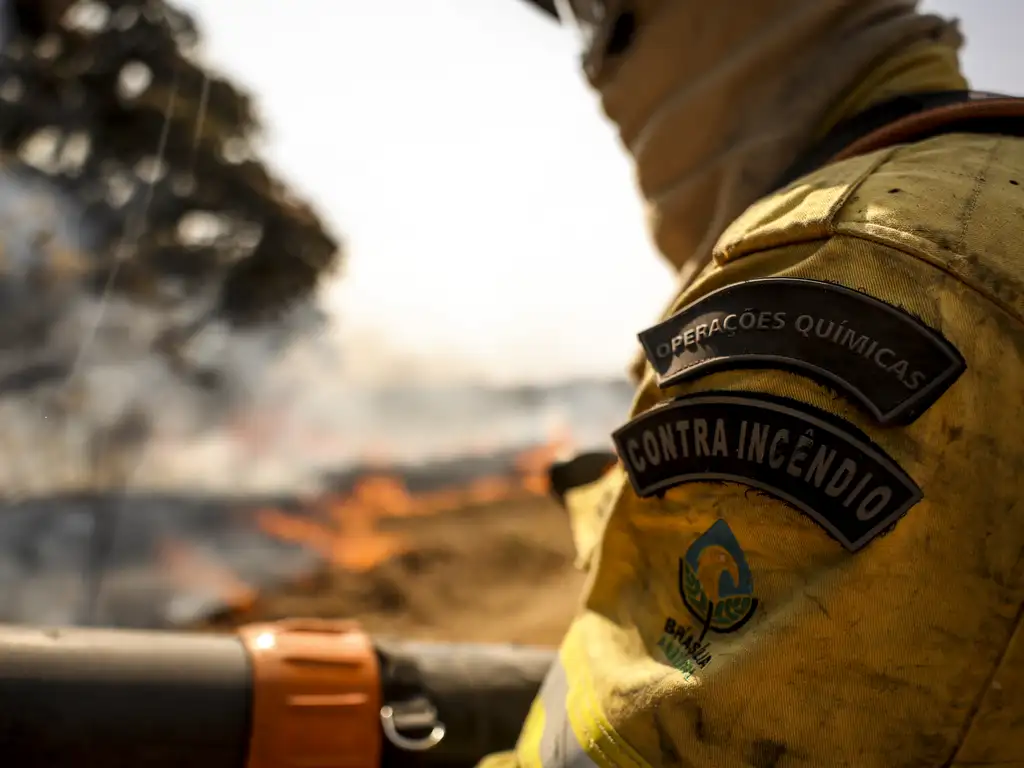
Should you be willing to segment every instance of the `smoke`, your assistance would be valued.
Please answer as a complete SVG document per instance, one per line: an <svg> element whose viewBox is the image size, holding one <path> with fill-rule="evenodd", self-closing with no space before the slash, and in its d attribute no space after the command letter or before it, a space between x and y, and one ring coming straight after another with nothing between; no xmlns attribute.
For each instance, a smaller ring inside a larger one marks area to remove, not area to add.
<svg viewBox="0 0 1024 768"><path fill-rule="evenodd" d="M10 0L0 5L0 304L0 487L8 500L67 491L194 484L245 487L253 474L225 471L235 441L228 428L274 394L273 373L294 345L313 339L323 323L317 293L339 266L341 248L313 211L270 174L258 158L260 128L251 99L236 86L205 67L198 55L198 32L191 17L157 0ZM298 476L272 480L295 484Z"/></svg>
<svg viewBox="0 0 1024 768"><path fill-rule="evenodd" d="M633 389L625 379L585 379L551 383L507 384L491 380L484 365L437 348L414 348L397 339L345 322L341 325L328 324L323 333L296 344L264 380L257 407L249 411L236 435L248 444L248 458L264 477L284 477L297 459L318 473L353 464L423 463L441 458L486 454L570 439L581 449L610 447L610 433L626 419Z"/></svg>
<svg viewBox="0 0 1024 768"><path fill-rule="evenodd" d="M317 215L269 172L257 157L259 127L250 97L200 63L193 20L158 0L10 0L0 8L0 441L0 620L158 622L191 606L169 606L175 600L205 599L192 588L168 583L153 563L158 543L177 538L207 548L254 587L309 569L311 554L267 540L251 522L227 513L264 493L304 494L319 488L332 470L373 460L403 463L529 446L571 433L583 446L604 445L629 404L626 382L573 382L558 387L489 387L481 366L434 350L412 350L324 313L325 293L344 253ZM82 576L114 565L103 590L81 587ZM97 609L88 601L102 590L106 602Z"/></svg>
<svg viewBox="0 0 1024 768"><path fill-rule="evenodd" d="M54 187L10 168L0 172L0 230L3 234L3 271L0 282L4 321L0 341L0 485L8 496L25 496L58 490L154 481L155 467L135 466L154 437L180 441L213 427L252 390L251 384L278 357L282 338L299 328L298 309L271 330L234 331L224 322L208 322L181 348L190 361L187 374L162 350L165 338L210 313L209 300L198 294L164 306L136 302L120 292L93 292L95 278L86 255L95 252L97 236L74 203L64 198Z"/></svg>
<svg viewBox="0 0 1024 768"><path fill-rule="evenodd" d="M86 620L112 626L169 627L224 607L225 583L217 574L255 590L285 582L313 569L320 560L313 552L261 535L255 525L246 523L246 513L264 506L289 505L288 499L247 499L245 505L238 500L202 496L147 494L79 494L53 496L15 503L0 501L0 621L52 624L74 624ZM82 577L88 570L95 521L100 515L121 510L129 513L122 515L109 554L100 595L91 594L92 585ZM192 561L176 566L165 555L176 548L193 555ZM92 610L85 610L93 596L100 598Z"/></svg>

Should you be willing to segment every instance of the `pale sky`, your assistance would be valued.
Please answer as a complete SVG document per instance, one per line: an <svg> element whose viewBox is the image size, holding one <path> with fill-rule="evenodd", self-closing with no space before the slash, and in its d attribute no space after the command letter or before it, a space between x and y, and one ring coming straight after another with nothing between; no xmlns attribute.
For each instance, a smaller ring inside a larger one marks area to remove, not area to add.
<svg viewBox="0 0 1024 768"><path fill-rule="evenodd" d="M576 375L617 375L636 349L635 334L656 317L672 291L672 279L649 243L628 160L579 75L568 35L519 0L187 0L206 32L208 59L256 93L269 130L268 155L277 170L305 194L348 242L347 275L329 293L345 327L388 337L395 348L470 358L492 378L545 379ZM964 57L975 88L1024 93L1018 37L1024 13L1020 0L933 0L924 6L961 17L970 42Z"/></svg>

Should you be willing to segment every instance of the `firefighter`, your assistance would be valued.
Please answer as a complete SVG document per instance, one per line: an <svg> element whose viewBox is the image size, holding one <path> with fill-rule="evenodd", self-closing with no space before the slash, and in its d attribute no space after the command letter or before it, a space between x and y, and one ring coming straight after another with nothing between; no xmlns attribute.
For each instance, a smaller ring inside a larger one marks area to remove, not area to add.
<svg viewBox="0 0 1024 768"><path fill-rule="evenodd" d="M514 752L493 754L482 768L634 768L1024 766L1024 493L1024 396L1024 100L970 92L958 66L958 29L903 0L559 0L546 6L582 42L583 68L635 161L657 244L679 273L679 292L658 323L642 331L633 411L614 437L617 461L591 454L555 469L552 482L569 511L581 565L590 571L581 607L528 715ZM347 626L299 621L245 628L239 637L164 636L7 629L0 633L0 750L11 765L38 766L167 764L214 765L463 765L513 739L522 693L550 658L460 647L416 649L369 641ZM324 267L333 244L300 209L273 212L257 207L316 258L297 273L273 237L269 267L241 269L222 309L240 321L304 292ZM20 29L44 31L49 17L18 1ZM15 109L30 116L53 89L35 89ZM23 52L4 60L23 78Z"/></svg>
<svg viewBox="0 0 1024 768"><path fill-rule="evenodd" d="M582 603L513 752L491 756L482 765L729 768L733 766L1024 766L1024 493L1024 139L1024 107L1017 99L970 92L957 60L961 39L955 23L925 13L906 0L591 0L543 4L582 44L582 68L634 161L657 247L679 272L680 291L658 324L639 333L644 353L636 368L638 391L629 419L614 435L619 462L603 475L564 492L581 560L590 573Z"/></svg>

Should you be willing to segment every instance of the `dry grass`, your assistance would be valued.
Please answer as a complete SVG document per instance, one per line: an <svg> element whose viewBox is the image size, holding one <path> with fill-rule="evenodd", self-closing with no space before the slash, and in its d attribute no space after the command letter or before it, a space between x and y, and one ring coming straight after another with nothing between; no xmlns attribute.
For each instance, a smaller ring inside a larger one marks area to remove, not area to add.
<svg viewBox="0 0 1024 768"><path fill-rule="evenodd" d="M539 499L526 502L511 502L466 509L447 514L393 521L388 528L402 533L413 545L409 551L363 574L328 570L305 581L264 595L243 615L224 617L213 626L222 627L245 622L296 616L358 619L371 633L399 635L409 638L488 642L509 642L557 645L577 605L583 578L573 565L574 555L566 513L551 501Z"/></svg>

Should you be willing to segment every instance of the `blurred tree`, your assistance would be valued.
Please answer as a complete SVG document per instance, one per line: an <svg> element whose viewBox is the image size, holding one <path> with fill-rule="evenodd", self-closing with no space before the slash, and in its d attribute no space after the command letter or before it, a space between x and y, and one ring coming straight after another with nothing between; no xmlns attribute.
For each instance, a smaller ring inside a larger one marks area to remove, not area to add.
<svg viewBox="0 0 1024 768"><path fill-rule="evenodd" d="M89 239L89 280L93 291L124 295L136 302L166 305L183 296L208 298L209 312L197 323L220 317L236 328L272 321L295 302L309 297L320 279L339 262L339 247L312 209L271 176L254 151L260 129L251 98L228 80L205 69L194 56L200 35L192 17L160 0L6 0L0 54L0 151L13 155L80 204ZM174 354L175 333L164 338L168 353ZM178 331L183 338L195 328Z"/></svg>
<svg viewBox="0 0 1024 768"><path fill-rule="evenodd" d="M136 469L155 423L194 424L202 431L240 402L281 346L316 320L315 288L340 261L339 245L312 209L270 174L256 153L260 130L251 98L230 81L205 68L195 56L200 34L191 16L160 0L0 0L0 436L0 488L4 495L54 494L61 489L100 488L108 501L96 502L83 617L96 617L103 574L113 546L120 505L107 503L136 476Z"/></svg>

